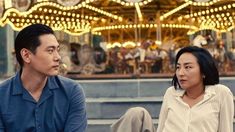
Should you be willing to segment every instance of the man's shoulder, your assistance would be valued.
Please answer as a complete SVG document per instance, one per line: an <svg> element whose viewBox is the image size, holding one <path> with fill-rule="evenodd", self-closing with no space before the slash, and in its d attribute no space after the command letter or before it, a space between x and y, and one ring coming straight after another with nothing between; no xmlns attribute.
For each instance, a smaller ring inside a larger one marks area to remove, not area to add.
<svg viewBox="0 0 235 132"><path fill-rule="evenodd" d="M65 88L66 89L81 88L80 84L76 81L69 78L58 75L58 76L53 77L59 86Z"/></svg>
<svg viewBox="0 0 235 132"><path fill-rule="evenodd" d="M59 76L56 76L54 77L58 80L62 83L66 84L70 84L71 86L71 84L76 85L79 83L77 82L76 81L69 78L58 75Z"/></svg>
<svg viewBox="0 0 235 132"><path fill-rule="evenodd" d="M4 97L9 96L12 90L11 90L14 86L13 87L14 83L14 77L10 77L12 78L9 78L0 83L0 99L1 101Z"/></svg>
<svg viewBox="0 0 235 132"><path fill-rule="evenodd" d="M61 76L55 76L53 77L52 77L56 82L59 88L60 89L66 93L67 97L69 97L69 98L74 95L78 95L83 94L83 89L81 85L77 82L76 81L69 78L68 78Z"/></svg>
<svg viewBox="0 0 235 132"><path fill-rule="evenodd" d="M4 88L9 87L11 85L14 78L14 77L15 76L11 77L5 80L0 83L0 90Z"/></svg>

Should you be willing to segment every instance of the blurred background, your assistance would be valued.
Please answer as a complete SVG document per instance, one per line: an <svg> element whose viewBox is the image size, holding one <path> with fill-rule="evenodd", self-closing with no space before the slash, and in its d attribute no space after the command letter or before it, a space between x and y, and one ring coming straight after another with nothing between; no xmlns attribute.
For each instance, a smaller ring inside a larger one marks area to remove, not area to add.
<svg viewBox="0 0 235 132"><path fill-rule="evenodd" d="M14 46L14 40L18 32L23 28L34 23L41 23L52 27L59 42L61 47L60 53L62 57L60 72L61 75L74 79L83 86L86 97L88 117L88 132L109 132L110 125L118 119L129 107L140 106L145 107L150 113L154 120L155 125L157 126L159 113L165 91L171 84L171 78L175 70L174 66L175 56L180 49L185 46L192 45L205 48L210 52L214 59L219 70L221 83L227 85L235 95L235 0L0 0L0 82L13 75L20 69L15 57Z"/></svg>

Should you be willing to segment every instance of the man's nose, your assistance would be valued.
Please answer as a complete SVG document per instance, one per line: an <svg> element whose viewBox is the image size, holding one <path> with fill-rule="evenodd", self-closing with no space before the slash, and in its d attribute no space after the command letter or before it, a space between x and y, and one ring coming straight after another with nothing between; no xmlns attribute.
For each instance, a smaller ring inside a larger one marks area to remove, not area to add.
<svg viewBox="0 0 235 132"><path fill-rule="evenodd" d="M61 59L61 57L58 51L56 51L55 55L55 59L56 61L60 61Z"/></svg>

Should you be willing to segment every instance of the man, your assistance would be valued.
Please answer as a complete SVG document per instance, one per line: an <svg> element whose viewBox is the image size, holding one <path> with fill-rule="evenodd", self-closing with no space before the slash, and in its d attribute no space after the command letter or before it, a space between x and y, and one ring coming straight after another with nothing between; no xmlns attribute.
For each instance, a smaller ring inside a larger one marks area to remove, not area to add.
<svg viewBox="0 0 235 132"><path fill-rule="evenodd" d="M85 132L87 125L87 120L85 106L85 99L83 91L80 85L79 85L74 81L57 75L59 71L59 63L61 58L58 52L59 48L59 44L55 38L54 33L50 27L40 24L34 24L21 30L15 40L15 47L16 57L21 67L20 71L13 77L0 84L0 132L58 132Z"/></svg>

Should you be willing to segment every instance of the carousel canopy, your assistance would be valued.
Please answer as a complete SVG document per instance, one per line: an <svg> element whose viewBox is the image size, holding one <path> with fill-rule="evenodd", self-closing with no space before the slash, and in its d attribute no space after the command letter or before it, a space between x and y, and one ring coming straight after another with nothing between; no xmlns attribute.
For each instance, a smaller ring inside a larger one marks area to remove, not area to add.
<svg viewBox="0 0 235 132"><path fill-rule="evenodd" d="M165 31L165 36L171 36L168 34L174 34L176 31L179 35L191 34L204 29L210 29L219 32L224 32L229 31L234 28L235 12L234 13L235 1L231 0L0 0L1 12L0 25L3 26L9 24L15 30L19 30L28 25L35 23L42 23L50 26L55 30L60 30L73 35L79 35L90 32L96 34L100 34L110 36L115 40L136 38L136 36L143 36L146 38L156 37L154 38L161 38L161 34L158 32Z"/></svg>

